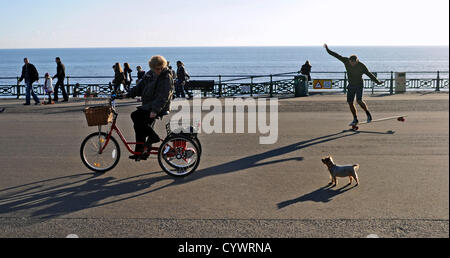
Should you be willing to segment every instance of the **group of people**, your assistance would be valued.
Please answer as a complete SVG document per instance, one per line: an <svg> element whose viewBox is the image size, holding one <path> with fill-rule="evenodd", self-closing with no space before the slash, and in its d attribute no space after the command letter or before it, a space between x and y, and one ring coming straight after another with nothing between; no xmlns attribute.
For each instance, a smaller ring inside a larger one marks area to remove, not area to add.
<svg viewBox="0 0 450 258"><path fill-rule="evenodd" d="M65 66L61 61L60 57L56 57L55 61L57 65L57 70L56 74L52 77L47 73L45 74L44 89L45 93L48 95L49 99L47 103L53 103L58 101L58 92L60 88L63 95L63 102L67 102L69 99L68 95L64 86L65 74ZM25 81L26 89L26 93L25 95L26 99L24 105L30 105L31 99L31 95L36 105L42 104L40 100L33 90L33 83L39 82L39 74L35 66L29 62L28 58L24 58L24 65L22 69L21 77L19 78L19 82ZM53 88L52 79L58 78L57 82ZM54 97L52 102L52 93Z"/></svg>
<svg viewBox="0 0 450 258"><path fill-rule="evenodd" d="M133 80L132 74L132 70L128 63L124 63L124 68L118 63L113 64L114 76L114 80L112 81L113 91L119 94L129 92L131 88L131 84ZM177 71L175 72L169 62L167 60L167 68L171 75L175 83L175 93L173 97L180 98L186 98L186 94L190 98L192 97L191 93L185 88L187 82L189 81L190 77L185 68L183 62L177 60ZM136 66L137 74L136 87L138 85L145 75L146 73L141 66ZM123 85L123 90L121 89L120 85Z"/></svg>
<svg viewBox="0 0 450 258"><path fill-rule="evenodd" d="M31 105L31 96L36 104L34 105L47 104L58 102L60 88L63 96L62 102L68 102L69 98L64 83L66 77L65 70L65 66L61 61L61 57L56 57L55 61L57 65L56 73L53 77L48 73L45 74L43 88L45 93L48 97L48 102L42 103L37 95L33 90L33 83L39 82L39 74L35 66L29 62L29 58L24 58L24 63L21 75L19 79L19 83L25 80L26 89L24 105ZM133 80L132 72L133 71L128 63L124 63L123 68L120 63L113 64L114 78L112 82L114 92L119 93L125 93L130 90ZM186 98L186 94L190 98L192 97L191 93L185 88L187 82L189 81L190 77L185 68L183 62L177 60L177 71L175 72L167 61L167 67L171 74L171 75L175 82L175 93L173 97L182 98ZM142 80L146 73L141 66L136 66L137 74L136 86ZM53 87L53 81L56 77L57 81ZM123 84L123 90L119 87Z"/></svg>

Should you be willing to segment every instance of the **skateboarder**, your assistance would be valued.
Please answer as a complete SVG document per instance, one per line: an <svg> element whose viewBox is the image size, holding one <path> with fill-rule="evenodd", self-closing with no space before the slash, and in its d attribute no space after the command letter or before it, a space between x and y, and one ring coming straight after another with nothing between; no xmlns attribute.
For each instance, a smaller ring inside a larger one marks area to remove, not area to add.
<svg viewBox="0 0 450 258"><path fill-rule="evenodd" d="M362 77L364 73L365 74L378 84L382 84L382 82L377 79L375 75L371 73L363 63L361 63L356 55L351 55L349 58L340 56L340 55L332 51L328 47L326 43L324 46L327 52L331 55L335 57L339 60L344 63L348 76L349 83L347 87L347 101L354 118L350 126L356 126L359 122L357 116L357 112L354 103L355 94L358 103L361 107L366 113L367 117L367 122L371 122L372 118L371 114L366 104L362 99L364 82Z"/></svg>

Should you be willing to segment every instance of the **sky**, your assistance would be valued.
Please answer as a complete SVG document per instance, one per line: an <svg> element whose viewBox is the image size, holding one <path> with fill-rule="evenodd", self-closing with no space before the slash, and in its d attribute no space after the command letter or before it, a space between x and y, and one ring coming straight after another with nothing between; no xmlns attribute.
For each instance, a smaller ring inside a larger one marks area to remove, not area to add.
<svg viewBox="0 0 450 258"><path fill-rule="evenodd" d="M24 0L19 1L0 0L2 8L0 19L0 49L21 48L75 48L98 47L149 47L214 46L320 46L325 43L335 46L345 46L449 45L449 0L379 0L375 1L361 0L196 0L174 0L168 1L138 0Z"/></svg>

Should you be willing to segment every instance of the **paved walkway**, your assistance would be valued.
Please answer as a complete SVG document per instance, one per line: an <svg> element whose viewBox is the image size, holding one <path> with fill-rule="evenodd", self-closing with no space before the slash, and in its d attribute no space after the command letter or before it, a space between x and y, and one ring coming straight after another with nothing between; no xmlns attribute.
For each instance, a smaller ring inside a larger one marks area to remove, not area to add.
<svg viewBox="0 0 450 258"><path fill-rule="evenodd" d="M194 174L184 179L171 178L161 171L156 159L138 163L126 159L125 147L121 145L122 159L114 170L102 175L91 173L81 162L79 152L81 140L96 129L87 127L83 112L83 101L78 101L48 106L22 106L20 100L0 100L0 107L7 108L0 116L0 176L0 237L64 237L71 233L83 237L365 237L371 233L383 237L449 237L449 93L413 94L389 96L367 96L366 100L375 118L408 113L407 123L392 121L362 126L359 132L348 131L347 125L352 119L342 94L316 95L305 98L288 98L279 100L279 139L274 145L259 145L259 134L200 134L203 150L200 166ZM336 188L325 187L329 181L328 172L319 159L328 154L332 155L338 164L359 163L361 184L357 187L347 186L347 179L342 179ZM129 115L138 103L128 100L120 100L118 109L120 113L118 124L128 140L135 139ZM164 122L155 127L161 135L164 131Z"/></svg>

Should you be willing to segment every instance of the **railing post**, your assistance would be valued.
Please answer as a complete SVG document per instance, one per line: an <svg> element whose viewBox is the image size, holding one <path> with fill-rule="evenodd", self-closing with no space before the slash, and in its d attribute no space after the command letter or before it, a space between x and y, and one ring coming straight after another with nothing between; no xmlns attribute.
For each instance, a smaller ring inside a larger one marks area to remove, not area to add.
<svg viewBox="0 0 450 258"><path fill-rule="evenodd" d="M439 92L440 90L440 73L441 72L437 71L437 78L436 87L436 91Z"/></svg>
<svg viewBox="0 0 450 258"><path fill-rule="evenodd" d="M347 88L347 72L344 72L344 83L343 88L344 94L346 94Z"/></svg>
<svg viewBox="0 0 450 258"><path fill-rule="evenodd" d="M222 97L222 84L221 75L219 75L219 97Z"/></svg>
<svg viewBox="0 0 450 258"><path fill-rule="evenodd" d="M67 91L67 96L70 96L70 87L69 76L66 77L67 81L66 87Z"/></svg>
<svg viewBox="0 0 450 258"><path fill-rule="evenodd" d="M19 79L21 78L17 77L17 99L21 98L20 97L20 84Z"/></svg>
<svg viewBox="0 0 450 258"><path fill-rule="evenodd" d="M372 88L372 96L374 93L375 82L371 80ZM377 72L374 72L374 74L378 79L378 75Z"/></svg>
<svg viewBox="0 0 450 258"><path fill-rule="evenodd" d="M270 75L270 98L274 97L273 96L273 75Z"/></svg>
<svg viewBox="0 0 450 258"><path fill-rule="evenodd" d="M390 86L390 95L393 95L394 89L394 85L393 87L394 81L393 71L391 71Z"/></svg>
<svg viewBox="0 0 450 258"><path fill-rule="evenodd" d="M251 97L253 97L253 76L251 76L251 80L250 91Z"/></svg>

